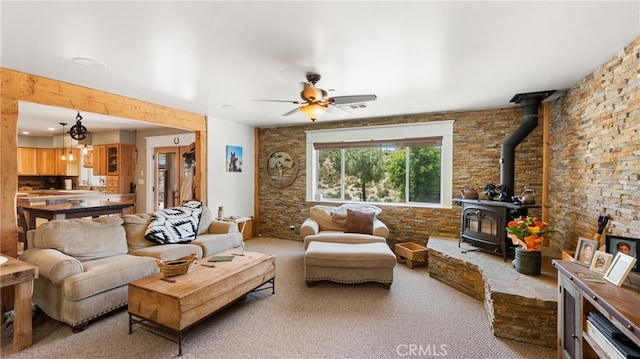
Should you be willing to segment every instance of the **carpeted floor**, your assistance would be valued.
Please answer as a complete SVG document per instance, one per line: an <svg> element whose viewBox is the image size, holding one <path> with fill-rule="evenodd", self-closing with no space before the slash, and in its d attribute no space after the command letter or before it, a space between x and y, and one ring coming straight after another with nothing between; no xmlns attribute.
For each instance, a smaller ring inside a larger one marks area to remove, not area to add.
<svg viewBox="0 0 640 359"><path fill-rule="evenodd" d="M303 243L269 238L256 238L246 241L247 249L276 255L276 294L272 295L270 290L250 294L246 299L231 306L194 327L183 344L183 358L406 358L410 357L491 358L554 358L556 350L495 337L491 332L482 303L440 282L430 278L425 267L408 268L398 264L394 270L394 281L390 290L383 289L381 285L373 283L346 285L322 281L315 288L306 288L303 275ZM3 328L0 355L4 358L168 358L177 357L177 343L138 327L129 335L127 309L121 309L91 323L85 331L74 334L69 327L50 319L39 311L34 318L34 342L32 347L18 353L11 353L11 328Z"/></svg>

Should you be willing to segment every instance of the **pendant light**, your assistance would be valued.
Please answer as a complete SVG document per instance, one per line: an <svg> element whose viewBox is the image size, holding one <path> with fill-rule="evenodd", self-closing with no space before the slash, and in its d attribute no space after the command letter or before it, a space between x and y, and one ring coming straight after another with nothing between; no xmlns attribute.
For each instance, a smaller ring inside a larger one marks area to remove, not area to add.
<svg viewBox="0 0 640 359"><path fill-rule="evenodd" d="M66 155L65 137L65 133L64 129L67 124L67 123L60 122L60 125L62 125L62 141L63 139L62 147L63 149L62 154L60 159L64 161L66 161L67 160Z"/></svg>

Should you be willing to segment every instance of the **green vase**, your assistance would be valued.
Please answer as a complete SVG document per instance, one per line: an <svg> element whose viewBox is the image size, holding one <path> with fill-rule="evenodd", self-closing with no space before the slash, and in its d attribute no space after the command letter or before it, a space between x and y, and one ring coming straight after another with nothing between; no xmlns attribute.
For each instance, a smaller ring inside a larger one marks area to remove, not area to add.
<svg viewBox="0 0 640 359"><path fill-rule="evenodd" d="M541 251L526 251L523 247L518 247L515 251L515 268L517 272L522 274L529 275L541 275L541 269L542 255Z"/></svg>

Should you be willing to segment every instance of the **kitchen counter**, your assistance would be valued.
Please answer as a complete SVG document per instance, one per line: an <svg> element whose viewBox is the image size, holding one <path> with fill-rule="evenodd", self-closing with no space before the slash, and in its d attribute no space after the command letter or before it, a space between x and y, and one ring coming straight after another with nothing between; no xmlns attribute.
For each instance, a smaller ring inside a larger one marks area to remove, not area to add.
<svg viewBox="0 0 640 359"><path fill-rule="evenodd" d="M104 199L115 198L135 200L136 193L118 194L86 190L34 190L32 191L21 191L17 193L16 197L18 205L29 205L43 202L49 204L54 203L65 202L69 200L88 199Z"/></svg>

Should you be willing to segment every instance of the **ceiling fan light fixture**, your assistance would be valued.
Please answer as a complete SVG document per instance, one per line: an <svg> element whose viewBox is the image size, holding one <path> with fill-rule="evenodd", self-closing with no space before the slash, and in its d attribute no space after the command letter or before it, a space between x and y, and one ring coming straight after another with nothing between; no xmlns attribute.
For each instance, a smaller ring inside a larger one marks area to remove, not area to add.
<svg viewBox="0 0 640 359"><path fill-rule="evenodd" d="M303 106L300 109L306 117L312 121L313 122L318 119L327 111L327 107L319 104L311 104Z"/></svg>

